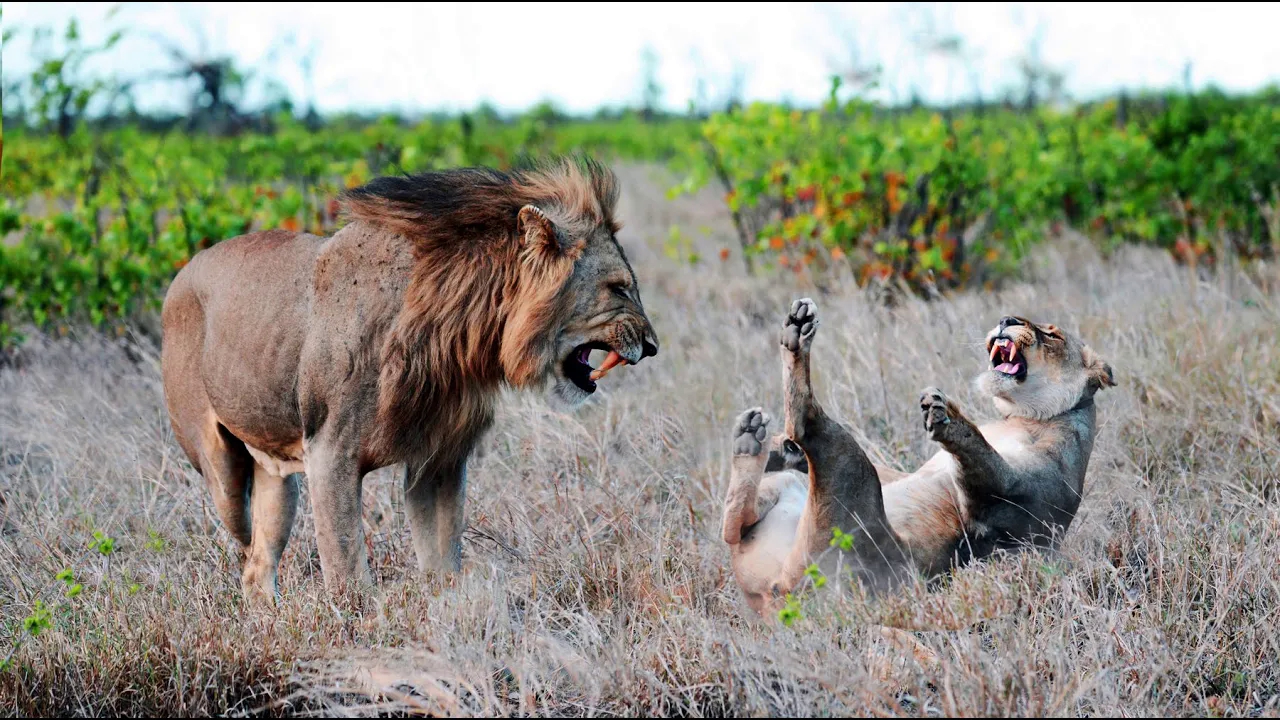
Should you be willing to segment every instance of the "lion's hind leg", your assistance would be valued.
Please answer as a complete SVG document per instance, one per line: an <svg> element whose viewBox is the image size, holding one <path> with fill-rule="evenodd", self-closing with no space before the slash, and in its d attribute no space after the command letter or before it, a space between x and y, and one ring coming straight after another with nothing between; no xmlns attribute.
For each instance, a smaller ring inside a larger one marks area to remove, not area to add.
<svg viewBox="0 0 1280 720"><path fill-rule="evenodd" d="M260 602L273 602L278 592L278 568L281 557L288 542L295 519L299 493L298 474L282 476L275 474L256 463L252 485L252 541L249 546L242 577L242 590L247 598Z"/></svg>
<svg viewBox="0 0 1280 720"><path fill-rule="evenodd" d="M251 543L251 530L248 508L250 483L253 471L253 460L243 442L234 436L219 422L203 382L202 358L204 351L204 317L203 310L186 276L179 274L166 297L162 316L166 339L161 351L161 361L164 395L176 439L192 463L204 478L223 524L243 547Z"/></svg>
<svg viewBox="0 0 1280 720"><path fill-rule="evenodd" d="M232 536L246 549L252 542L252 528L249 510L250 492L254 462L245 445L211 417L206 428L197 440L199 465L221 520Z"/></svg>

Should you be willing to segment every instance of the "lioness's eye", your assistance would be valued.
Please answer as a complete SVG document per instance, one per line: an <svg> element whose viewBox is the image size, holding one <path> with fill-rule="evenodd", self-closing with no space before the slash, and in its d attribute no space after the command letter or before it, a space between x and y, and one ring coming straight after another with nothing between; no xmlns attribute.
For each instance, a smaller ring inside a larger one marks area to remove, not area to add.
<svg viewBox="0 0 1280 720"><path fill-rule="evenodd" d="M1035 328L1037 338L1042 342L1049 341L1062 342L1066 339L1056 330L1047 330L1040 328Z"/></svg>

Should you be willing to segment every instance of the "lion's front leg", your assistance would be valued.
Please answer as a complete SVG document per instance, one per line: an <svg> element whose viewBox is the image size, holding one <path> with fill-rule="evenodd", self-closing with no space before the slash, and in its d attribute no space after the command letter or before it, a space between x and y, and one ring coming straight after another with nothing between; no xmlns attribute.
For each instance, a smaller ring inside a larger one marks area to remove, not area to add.
<svg viewBox="0 0 1280 720"><path fill-rule="evenodd" d="M1011 472L1007 463L989 443L979 430L942 391L934 387L928 387L921 393L920 404L925 429L933 440L939 443L954 457L961 467L960 482L963 489L970 494L997 495L1004 492Z"/></svg>
<svg viewBox="0 0 1280 720"><path fill-rule="evenodd" d="M322 434L318 440L304 441L304 464L311 495L317 540L323 576L327 587L336 592L343 592L372 584L366 553L362 513L362 475L356 458L355 443L343 443Z"/></svg>
<svg viewBox="0 0 1280 720"><path fill-rule="evenodd" d="M465 524L466 461L464 460L441 469L429 464L407 466L405 474L405 495L406 511L420 571L458 572L461 568L461 537Z"/></svg>
<svg viewBox="0 0 1280 720"><path fill-rule="evenodd" d="M242 589L246 597L259 604L273 603L278 593L278 568L281 557L287 545L295 519L299 492L297 478L293 475L277 475L256 463L252 484L252 541L249 547L242 577Z"/></svg>

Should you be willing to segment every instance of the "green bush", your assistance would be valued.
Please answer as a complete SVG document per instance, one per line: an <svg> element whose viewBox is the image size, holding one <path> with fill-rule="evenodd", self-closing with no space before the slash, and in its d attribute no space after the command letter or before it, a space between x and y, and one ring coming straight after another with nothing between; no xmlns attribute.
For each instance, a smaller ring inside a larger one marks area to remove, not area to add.
<svg viewBox="0 0 1280 720"><path fill-rule="evenodd" d="M677 192L694 191L713 181L723 188L749 267L762 260L795 270L849 262L861 280L893 277L948 286L992 280L1010 269L1050 226L1066 223L1088 232L1104 244L1127 241L1153 243L1191 258L1225 248L1249 257L1274 254L1278 243L1268 201L1280 185L1280 93L1271 90L1247 97L1229 97L1217 92L1111 101L1067 110L886 111L862 100L836 102L837 82L827 105L807 112L764 103L713 116L703 125L701 143L692 151L692 169Z"/></svg>
<svg viewBox="0 0 1280 720"><path fill-rule="evenodd" d="M0 348L19 340L19 327L29 325L57 333L81 322L123 330L122 322L138 311L157 308L170 278L200 249L255 228L283 228L323 234L337 229L339 191L383 174L476 164L505 167L522 157L585 152L601 156L662 161L683 153L698 131L694 121L672 120L645 123L633 115L602 121L569 121L542 113L507 122L466 117L404 125L390 118L361 128L330 127L316 132L286 118L278 119L276 132L225 138L177 133L153 134L129 127L93 132L82 123L70 136L9 130L0 191L0 238L17 234L0 243Z"/></svg>

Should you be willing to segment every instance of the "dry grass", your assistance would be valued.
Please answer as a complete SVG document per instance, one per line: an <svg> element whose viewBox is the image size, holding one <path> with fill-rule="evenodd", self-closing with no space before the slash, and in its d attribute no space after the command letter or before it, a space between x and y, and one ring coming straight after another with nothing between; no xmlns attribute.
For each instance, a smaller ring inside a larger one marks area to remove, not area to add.
<svg viewBox="0 0 1280 720"><path fill-rule="evenodd" d="M1002 292L880 309L846 283L816 296L825 320L815 351L818 391L880 457L911 467L931 452L913 407L919 388L936 383L981 418L992 411L974 398L969 381L982 365L981 336L1005 312L1028 314L1078 331L1113 364L1121 386L1099 397L1100 430L1082 507L1060 555L1003 559L963 570L946 589L897 604L923 618L1010 608L972 633L921 633L943 661L936 673L911 665L891 681L868 675L871 609L851 599L810 604L792 629L755 627L729 573L727 550L718 539L719 501L727 482L730 420L746 405L780 406L776 328L789 299L815 290L746 280L732 263L691 271L666 261L656 250L671 221L726 241L731 230L709 197L667 202L647 169L625 172L624 231L663 350L657 358L613 374L599 396L575 416L557 414L536 397L511 397L473 467L463 575L452 582L416 578L395 472L382 470L369 481L365 507L378 590L362 613L339 609L323 593L309 512L304 512L282 566L283 602L275 613L250 613L239 598L237 559L202 487L170 435L153 357L97 337L32 344L21 367L0 371L0 489L8 503L0 555L0 660L17 646L0 678L0 713L17 715L382 714L765 715L862 714L1028 715L1277 714L1280 710L1280 491L1280 315L1276 297L1259 294L1239 275L1197 283L1159 254L1132 250L1104 264L1078 243L1060 243L1030 265L1036 281ZM32 639L20 627L38 599L53 609L52 628ZM109 563L86 548L95 529L118 539ZM86 591L69 601L54 575L71 566Z"/></svg>

